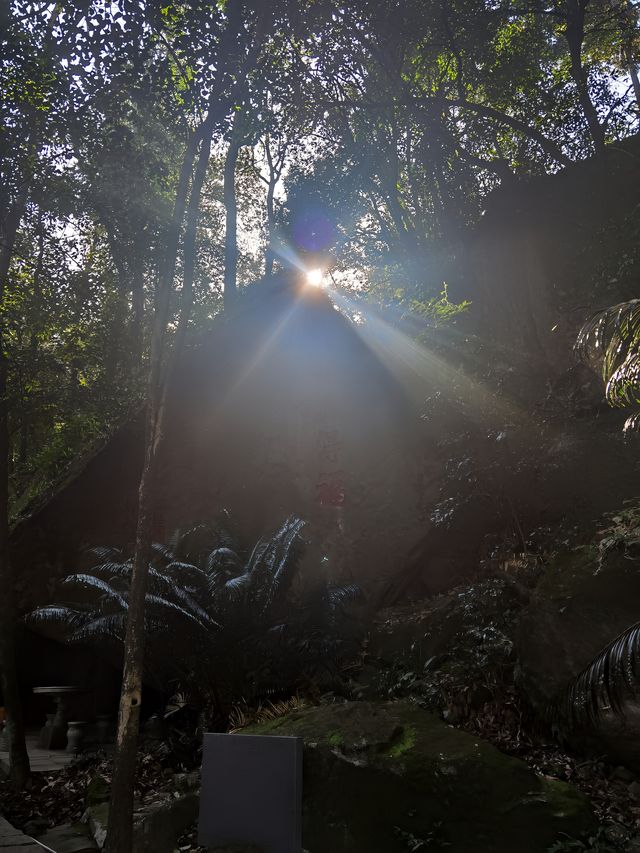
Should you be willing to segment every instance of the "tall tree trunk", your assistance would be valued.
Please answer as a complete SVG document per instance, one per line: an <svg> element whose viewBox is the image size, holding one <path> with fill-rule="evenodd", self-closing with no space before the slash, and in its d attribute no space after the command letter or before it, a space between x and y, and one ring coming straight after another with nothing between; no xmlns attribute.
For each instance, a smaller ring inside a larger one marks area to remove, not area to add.
<svg viewBox="0 0 640 853"><path fill-rule="evenodd" d="M128 608L124 655L124 668L120 704L105 853L131 853L133 840L133 796L141 705L145 628L145 597L147 587L159 449L162 443L166 408L167 381L180 354L179 350L185 335L192 303L192 290L195 259L195 238L200 195L208 161L212 134L217 122L226 114L230 102L221 100L221 91L214 91L210 97L208 114L202 125L191 137L184 156L156 294L148 383L144 466L139 487L138 521ZM164 363L164 353L180 236L184 221L190 182L191 190L184 250L185 266L181 310L176 341L166 371ZM229 22L223 37L222 55L234 55L224 47L227 41L236 45L243 21L241 2L230 3ZM271 3L265 3L249 57L254 66L263 40L267 8L271 9ZM201 144L196 173L191 181L194 159ZM237 79L243 79L248 66L235 75ZM224 81L225 75L220 71L219 79Z"/></svg>
<svg viewBox="0 0 640 853"><path fill-rule="evenodd" d="M267 214L267 243L265 257L265 277L272 276L275 257L273 242L275 235L275 189L282 172L284 164L284 149L279 150L277 160L274 161L270 137L266 136L264 143L264 147L269 173L267 184L266 210Z"/></svg>
<svg viewBox="0 0 640 853"><path fill-rule="evenodd" d="M4 340L3 306L6 286L16 238L30 194L36 159L40 147L43 131L43 111L33 110L29 119L30 129L23 164L12 162L11 167L22 172L20 188L0 227L0 666L7 720L10 760L10 775L16 785L23 788L28 782L30 770L17 677L15 649L15 586L10 557L9 526L9 457L10 447L8 413L7 361ZM43 65L50 56L53 40L53 31L61 12L61 5L57 4L50 14L41 53Z"/></svg>
<svg viewBox="0 0 640 853"><path fill-rule="evenodd" d="M143 351L144 293L144 266L141 247L132 261L132 277L131 282L132 304L131 330L133 339L134 357L133 369L137 376L140 367Z"/></svg>
<svg viewBox="0 0 640 853"><path fill-rule="evenodd" d="M589 93L587 72L582 61L582 50L584 38L585 14L590 0L566 0L566 23L565 36L569 49L571 65L571 74L577 87L578 97L586 119L596 152L604 151L605 146L605 132Z"/></svg>
<svg viewBox="0 0 640 853"><path fill-rule="evenodd" d="M634 38L636 35L636 24L637 18L631 0L622 0L621 20L622 38L622 54L632 83L634 94L640 117L640 78L638 74L638 64L634 49Z"/></svg>
<svg viewBox="0 0 640 853"><path fill-rule="evenodd" d="M30 775L30 767L26 744L16 666L15 643L15 626L16 620L14 576L10 559L9 520L9 461L10 445L8 415L7 361L4 340L3 305L8 274L17 232L26 205L27 185L6 218L0 240L0 665L4 703L7 714L7 729L10 763L10 777L17 786L25 787Z"/></svg>
<svg viewBox="0 0 640 853"><path fill-rule="evenodd" d="M108 831L105 848L106 853L130 853L133 839L133 797L141 704L145 627L145 603L152 532L158 452L164 423L163 361L165 340L181 230L185 212L189 186L198 140L194 133L185 151L179 179L171 224L168 230L166 250L157 289L147 393L145 457L138 495L138 518L124 650L124 667L109 814Z"/></svg>
<svg viewBox="0 0 640 853"><path fill-rule="evenodd" d="M223 195L226 214L224 266L224 306L226 310L232 306L236 296L238 251L237 238L237 202L235 182L235 176L240 144L233 132L224 163L224 172Z"/></svg>

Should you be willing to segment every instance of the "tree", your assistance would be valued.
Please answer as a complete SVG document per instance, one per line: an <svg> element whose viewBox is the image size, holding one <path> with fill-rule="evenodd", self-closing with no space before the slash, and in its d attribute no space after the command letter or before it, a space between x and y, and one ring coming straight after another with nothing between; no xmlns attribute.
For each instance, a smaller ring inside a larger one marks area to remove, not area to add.
<svg viewBox="0 0 640 853"><path fill-rule="evenodd" d="M265 34L272 22L273 9L270 3L261 4L257 10L236 1L225 6L223 29L219 41L217 74L208 98L206 118L190 135L185 150L175 195L173 214L166 238L166 249L160 268L154 315L147 397L145 457L138 495L138 518L124 648L124 667L117 736L117 746L110 803L110 817L106 846L107 853L124 853L132 848L133 794L141 702L144 647L144 618L158 458L163 439L167 394L174 368L183 346L193 302L193 280L197 223L201 192L207 168L213 132L225 119L236 102L237 89L254 68L263 45ZM167 360L166 341L180 237L186 215L186 226L183 250L183 281L176 339Z"/></svg>
<svg viewBox="0 0 640 853"><path fill-rule="evenodd" d="M8 20L8 27L2 45L9 48L1 65L5 78L14 91L14 99L9 103L3 102L3 118L7 128L0 155L2 186L0 198L3 214L0 224L0 606L0 662L4 700L7 708L11 779L19 786L25 786L30 773L17 680L14 635L16 617L14 599L14 580L11 568L9 532L9 461L10 445L6 342L6 322L5 301L8 278L19 228L24 216L31 191L53 97L51 81L51 66L54 43L53 34L59 14L58 6L50 12L41 32L34 27L27 35L14 16ZM41 53L36 60L29 54L34 48Z"/></svg>

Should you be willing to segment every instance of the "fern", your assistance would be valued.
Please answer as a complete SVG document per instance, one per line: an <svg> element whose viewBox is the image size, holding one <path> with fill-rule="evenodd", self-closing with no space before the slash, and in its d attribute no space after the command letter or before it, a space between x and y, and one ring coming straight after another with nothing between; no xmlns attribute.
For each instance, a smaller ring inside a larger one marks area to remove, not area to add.
<svg viewBox="0 0 640 853"><path fill-rule="evenodd" d="M638 663L640 659L640 621L626 629L604 648L600 652L588 666L567 686L551 709L551 717L558 728L577 729L597 724L603 714L611 711L623 715L626 702L637 695L640 680L638 676Z"/></svg>
<svg viewBox="0 0 640 853"><path fill-rule="evenodd" d="M227 696L240 695L250 683L255 691L279 691L309 678L311 673L331 667L331 661L349 648L354 632L346 629L349 607L363 599L358 586L319 586L302 601L291 602L291 587L301 564L303 520L291 515L272 535L259 538L243 563L240 551L227 533L231 526L228 514L222 515L223 529L201 523L173 535L169 546L155 543L150 554L145 614L145 657L148 679L157 685L176 679L188 685L206 707L218 702L221 684ZM28 618L33 625L55 622L64 627L69 643L122 644L125 631L128 597L133 569L132 560L116 548L93 548L89 553L99 562L86 572L72 574L62 581L61 587L80 594L78 601L61 602L37 609Z"/></svg>
<svg viewBox="0 0 640 853"><path fill-rule="evenodd" d="M576 343L576 351L583 360L600 364L605 390L606 398L610 405L618 407L628 407L640 404L640 298L621 303L598 312L583 325ZM640 409L630 415L625 424L625 430L637 429L640 425Z"/></svg>

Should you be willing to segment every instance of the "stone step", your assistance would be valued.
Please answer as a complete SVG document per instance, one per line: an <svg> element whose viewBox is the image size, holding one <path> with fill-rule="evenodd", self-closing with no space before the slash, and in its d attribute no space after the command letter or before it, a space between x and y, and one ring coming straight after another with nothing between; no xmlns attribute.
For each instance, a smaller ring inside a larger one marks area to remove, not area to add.
<svg viewBox="0 0 640 853"><path fill-rule="evenodd" d="M36 842L14 827L4 818L0 817L0 853L43 853L43 847Z"/></svg>
<svg viewBox="0 0 640 853"><path fill-rule="evenodd" d="M48 830L45 834L38 837L39 842L57 853L94 853L98 848L86 825L75 823L62 825Z"/></svg>

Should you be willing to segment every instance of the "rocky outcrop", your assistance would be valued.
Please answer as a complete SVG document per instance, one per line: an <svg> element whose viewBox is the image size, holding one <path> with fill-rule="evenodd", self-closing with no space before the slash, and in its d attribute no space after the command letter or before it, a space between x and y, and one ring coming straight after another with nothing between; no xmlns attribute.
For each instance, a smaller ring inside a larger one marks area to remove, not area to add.
<svg viewBox="0 0 640 853"><path fill-rule="evenodd" d="M309 853L348 853L400 853L409 849L445 850L449 853L513 853L544 853L562 832L574 837L594 826L591 810L583 795L567 784L537 776L522 762L499 752L487 742L446 725L435 716L408 702L377 703L353 702L300 710L268 723L248 729L247 733L302 737L305 743L304 774L303 842Z"/></svg>
<svg viewBox="0 0 640 853"><path fill-rule="evenodd" d="M640 560L621 546L601 558L596 546L592 544L576 551L556 556L549 564L521 618L517 649L519 663L517 677L519 686L535 709L544 714L569 683L617 636L640 618ZM567 730L567 736L577 747L606 755L614 762L640 769L640 705L630 700L624 708L624 715L616 715L605 710L597 724Z"/></svg>
<svg viewBox="0 0 640 853"><path fill-rule="evenodd" d="M517 644L519 663L519 684L534 707L541 710L596 656L598 652L621 632L640 618L640 562L618 550L600 562L596 546L589 546L576 551L558 555L550 561L528 605L523 611Z"/></svg>

